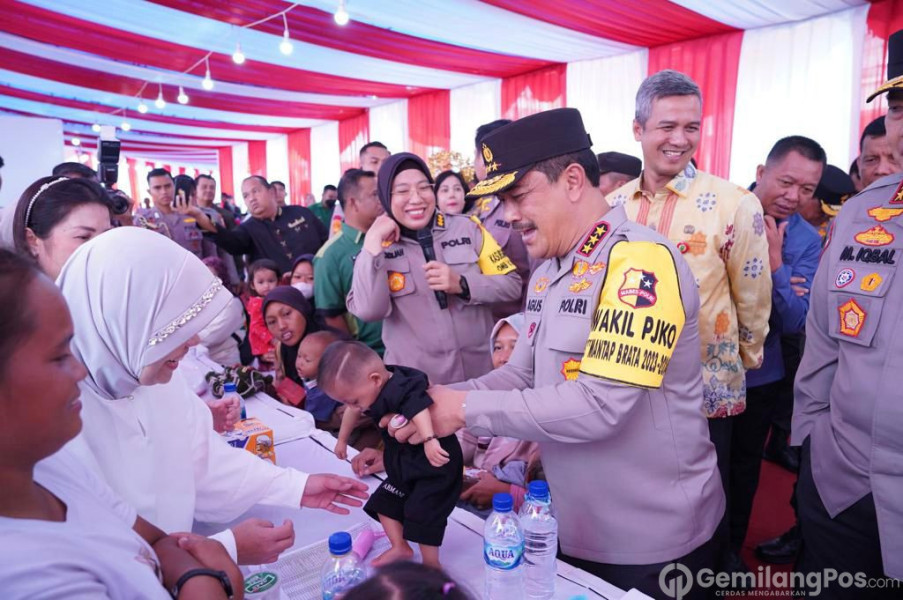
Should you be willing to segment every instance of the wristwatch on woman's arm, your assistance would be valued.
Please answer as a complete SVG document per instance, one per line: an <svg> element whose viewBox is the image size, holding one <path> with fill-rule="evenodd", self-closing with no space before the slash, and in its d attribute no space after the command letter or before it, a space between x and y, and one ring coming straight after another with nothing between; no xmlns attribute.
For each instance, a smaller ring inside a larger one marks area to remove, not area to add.
<svg viewBox="0 0 903 600"><path fill-rule="evenodd" d="M228 576L224 571L205 568L199 568L197 569L192 569L184 573L177 581L170 592L174 599L178 598L182 587L192 578L198 576L205 576L212 577L218 580L222 586L226 594L227 598L231 600L233 597L233 591L231 583Z"/></svg>

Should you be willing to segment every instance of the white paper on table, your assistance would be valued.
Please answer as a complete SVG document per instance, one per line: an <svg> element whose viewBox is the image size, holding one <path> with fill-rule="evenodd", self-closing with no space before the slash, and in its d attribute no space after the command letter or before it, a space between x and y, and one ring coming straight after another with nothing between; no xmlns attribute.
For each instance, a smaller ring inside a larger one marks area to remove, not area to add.
<svg viewBox="0 0 903 600"><path fill-rule="evenodd" d="M308 437L316 430L313 416L310 413L282 403L263 393L259 393L246 400L246 406L249 417L255 417L274 430L274 445L279 445L288 442Z"/></svg>
<svg viewBox="0 0 903 600"><path fill-rule="evenodd" d="M275 572L279 578L282 597L294 600L320 600L322 596L320 581L321 570L329 557L328 540L321 540L311 545L283 554L276 563L254 567L253 571L266 571ZM389 549L390 545L386 537L377 537L368 556L375 556ZM372 524L363 522L345 530L354 538L366 528L370 528ZM367 556L363 561L366 569Z"/></svg>

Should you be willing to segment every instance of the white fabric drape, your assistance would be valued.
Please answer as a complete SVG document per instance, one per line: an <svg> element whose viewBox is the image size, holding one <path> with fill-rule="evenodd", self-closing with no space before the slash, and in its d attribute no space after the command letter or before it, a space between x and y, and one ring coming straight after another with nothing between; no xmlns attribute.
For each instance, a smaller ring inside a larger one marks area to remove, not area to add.
<svg viewBox="0 0 903 600"><path fill-rule="evenodd" d="M407 99L383 105L369 108L369 133L370 141L378 141L386 145L390 152L395 153L409 150L407 104Z"/></svg>
<svg viewBox="0 0 903 600"><path fill-rule="evenodd" d="M825 148L829 162L845 170L853 157L858 139L862 44L864 40L868 5L793 24L774 26L745 32L739 63L730 175L732 181L745 186L753 180L756 166L762 163L775 141L789 135L802 135L813 138Z"/></svg>
<svg viewBox="0 0 903 600"><path fill-rule="evenodd" d="M289 184L289 169L288 146L288 139L286 135L281 135L273 139L267 140L266 145L267 179L270 181L281 181L285 183L288 192L290 195Z"/></svg>
<svg viewBox="0 0 903 600"><path fill-rule="evenodd" d="M232 146L232 164L233 168L232 172L233 178L234 199L237 205L246 211L247 209L242 196L241 189L242 181L250 175L250 169L248 147L248 143L239 143Z"/></svg>
<svg viewBox="0 0 903 600"><path fill-rule="evenodd" d="M592 138L594 152L617 151L641 157L641 150L632 133L632 124L635 112L635 92L647 75L648 51L643 50L612 57L567 64L567 106L579 109L586 128Z"/></svg>
<svg viewBox="0 0 903 600"><path fill-rule="evenodd" d="M338 131L338 122L336 121L320 126L311 128L311 171L312 191L318 200L324 186L328 184L337 185L341 175L341 170Z"/></svg>
<svg viewBox="0 0 903 600"><path fill-rule="evenodd" d="M472 154L474 147L474 138L477 127L481 125L501 118L501 81L498 79L450 90L450 150L458 152L469 158Z"/></svg>
<svg viewBox="0 0 903 600"><path fill-rule="evenodd" d="M709 0L669 0L679 5L717 21L745 30L791 21L803 20L814 16L866 4L866 0L734 0L728 2L713 2Z"/></svg>

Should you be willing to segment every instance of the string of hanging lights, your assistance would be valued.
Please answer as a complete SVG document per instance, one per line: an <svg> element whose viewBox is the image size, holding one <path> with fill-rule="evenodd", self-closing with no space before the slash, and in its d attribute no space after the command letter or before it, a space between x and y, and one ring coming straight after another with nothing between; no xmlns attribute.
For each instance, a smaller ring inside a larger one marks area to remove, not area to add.
<svg viewBox="0 0 903 600"><path fill-rule="evenodd" d="M247 57L243 51L239 37L242 30L249 29L275 19L282 19L284 28L282 38L278 45L280 52L286 56L290 56L294 49L291 39L287 15L300 3L293 3L284 9L259 20L236 27L237 31L235 51L231 55L233 62L238 65L246 64ZM204 75L199 87L207 91L213 90L216 82L212 78L209 59L215 53L209 50L204 56L178 74L187 76L203 65ZM135 108L141 114L147 114L150 109L144 99L144 94L148 86L153 84L149 81L145 81L134 96L137 102ZM346 25L351 20L346 8L346 0L338 0L337 8L334 14L334 21L341 26ZM157 109L162 110L166 107L167 103L164 97L162 84L166 80L162 77L156 81L158 85L158 93L153 103ZM123 119L119 127L124 131L128 131L132 128L126 117L127 107L110 111L110 115L122 114ZM183 85L178 85L178 91L177 102L182 105L187 105L190 101L190 97L185 91ZM96 122L92 126L92 130L96 132L100 131L100 124Z"/></svg>

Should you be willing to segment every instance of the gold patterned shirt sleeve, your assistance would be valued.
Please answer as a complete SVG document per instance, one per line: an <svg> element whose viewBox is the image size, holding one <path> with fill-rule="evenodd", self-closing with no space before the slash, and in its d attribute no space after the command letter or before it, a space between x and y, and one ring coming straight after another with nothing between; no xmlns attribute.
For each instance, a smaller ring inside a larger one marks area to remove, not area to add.
<svg viewBox="0 0 903 600"><path fill-rule="evenodd" d="M730 283L730 293L736 310L739 333L739 352L745 369L755 369L761 365L763 358L763 345L769 329L772 284L768 254L768 246L762 209L758 197L745 191L733 217L733 231L727 242L733 242L725 257Z"/></svg>

